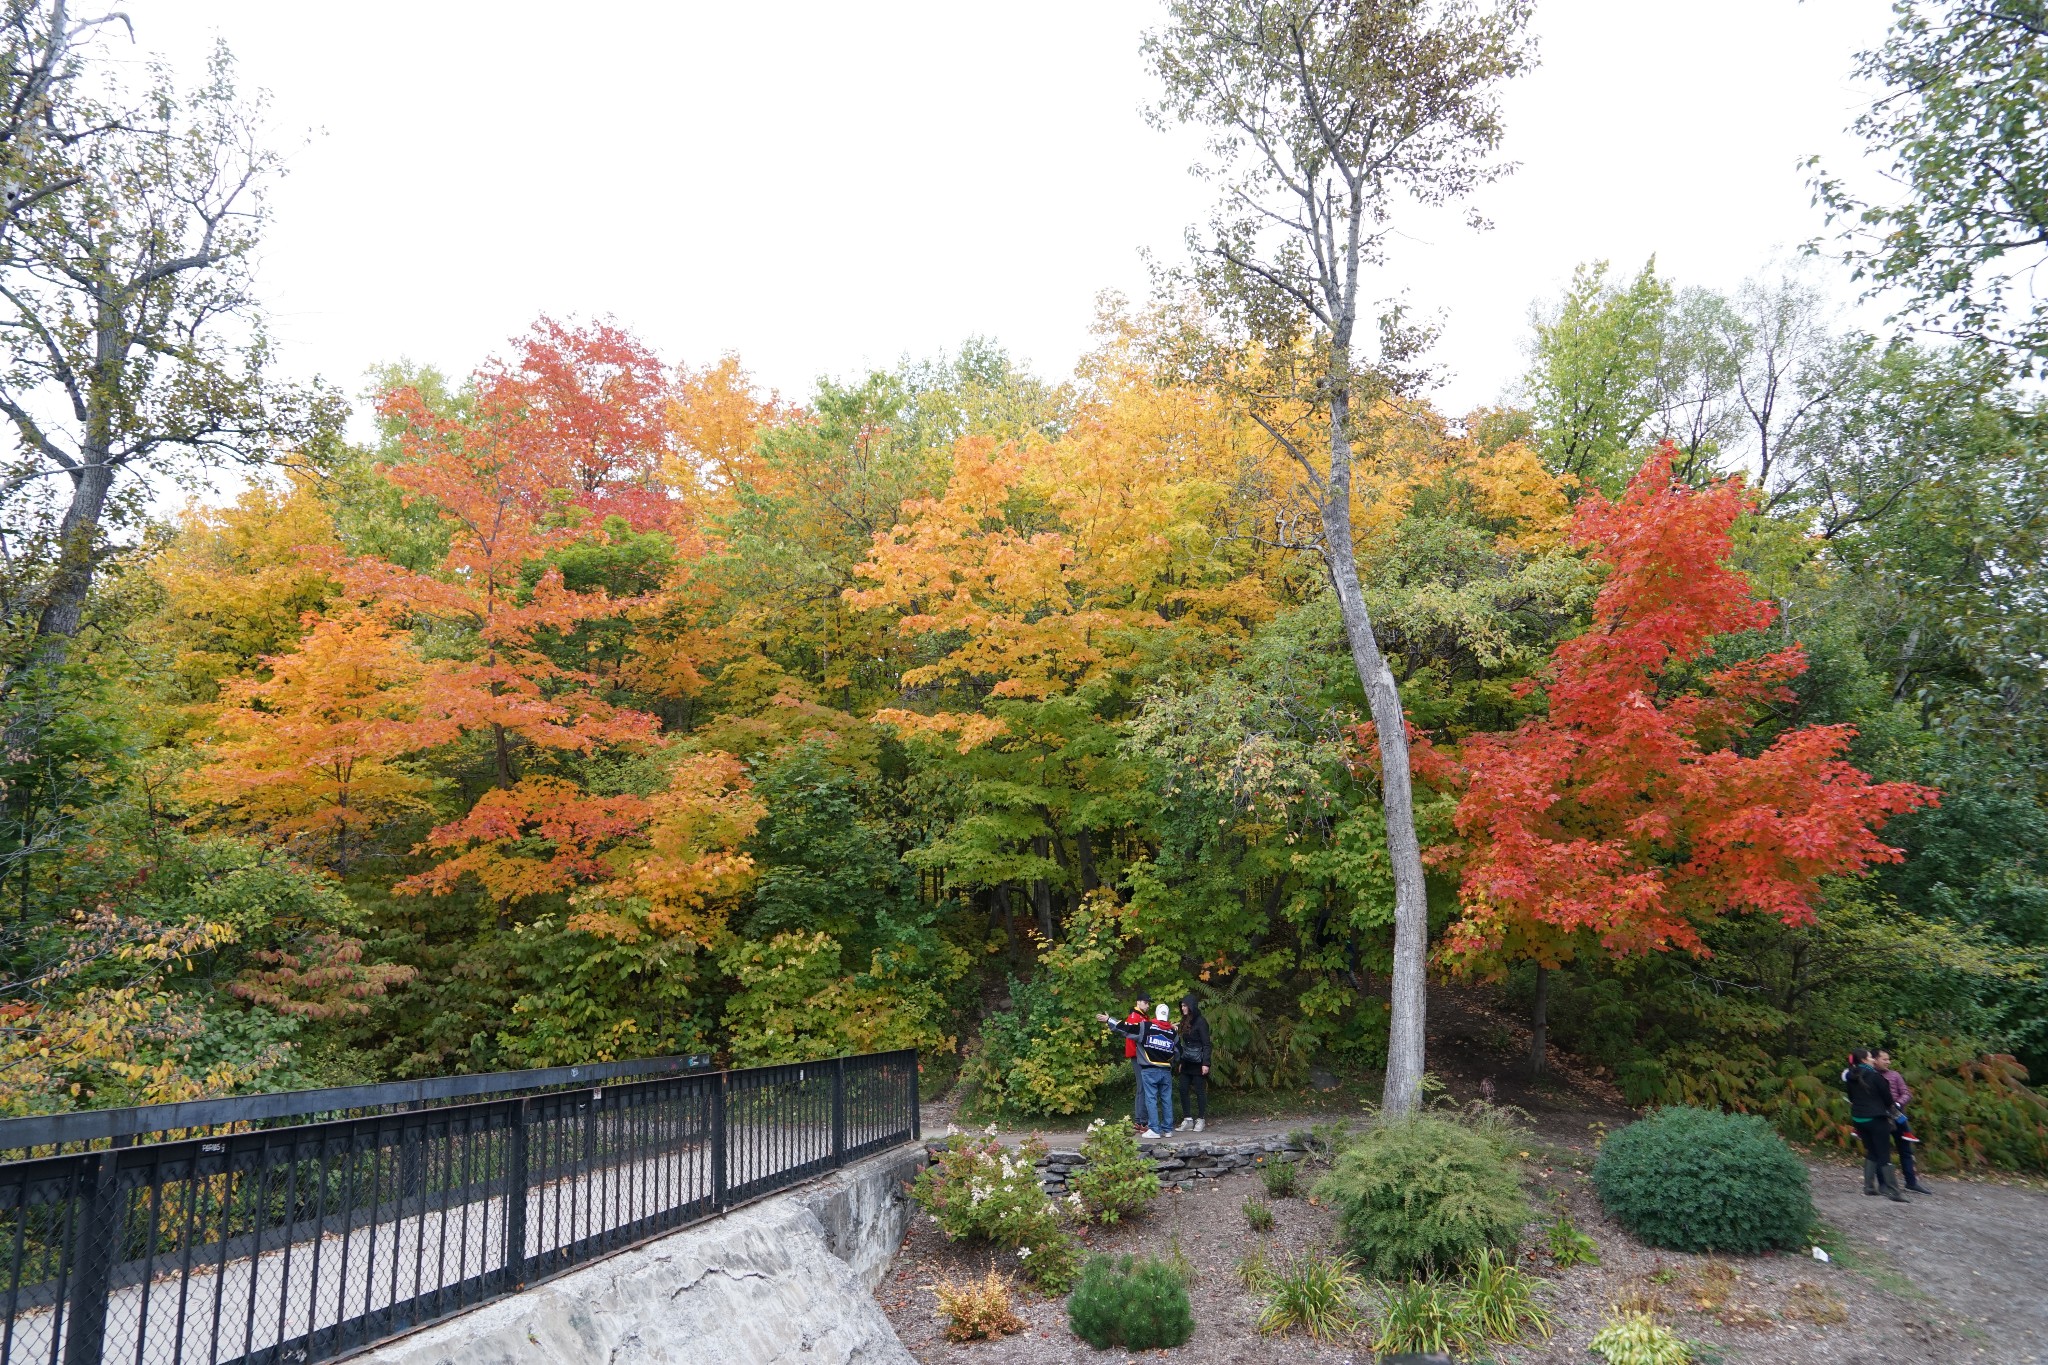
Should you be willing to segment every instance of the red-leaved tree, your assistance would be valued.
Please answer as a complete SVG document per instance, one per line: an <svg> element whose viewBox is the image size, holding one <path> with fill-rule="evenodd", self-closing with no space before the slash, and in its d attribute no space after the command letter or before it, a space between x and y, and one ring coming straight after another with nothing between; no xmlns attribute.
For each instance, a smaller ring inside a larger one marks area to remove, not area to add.
<svg viewBox="0 0 2048 1365"><path fill-rule="evenodd" d="M1463 847L1462 913L1443 949L1452 966L1471 971L1531 959L1540 967L1533 1060L1543 1066L1543 971L1594 947L1619 956L1676 948L1705 956L1700 929L1727 914L1767 913L1792 926L1812 921L1821 879L1900 859L1877 835L1890 816L1936 801L1935 791L1908 783L1876 783L1844 758L1854 728L1820 724L1787 730L1756 753L1742 750L1766 706L1793 700L1787 684L1807 669L1798 644L1680 680L1723 637L1768 626L1776 608L1752 595L1745 575L1727 566L1732 527L1751 497L1738 479L1695 490L1674 481L1669 445L1652 456L1617 502L1593 494L1579 507L1572 534L1608 572L1588 631L1556 648L1544 682L1548 713L1505 734L1475 736L1462 749L1466 785L1454 820Z"/></svg>

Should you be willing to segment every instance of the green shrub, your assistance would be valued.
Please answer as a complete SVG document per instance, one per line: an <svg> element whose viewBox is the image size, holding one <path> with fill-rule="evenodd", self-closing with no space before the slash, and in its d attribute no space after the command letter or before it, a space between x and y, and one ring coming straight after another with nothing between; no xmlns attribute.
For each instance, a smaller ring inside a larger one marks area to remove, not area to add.
<svg viewBox="0 0 2048 1365"><path fill-rule="evenodd" d="M1179 1346L1193 1333L1193 1318L1186 1286L1174 1267L1158 1260L1133 1261L1132 1257L1112 1258L1099 1256L1089 1259L1068 1302L1070 1330L1099 1350L1115 1345L1134 1351Z"/></svg>
<svg viewBox="0 0 2048 1365"><path fill-rule="evenodd" d="M1114 1224L1126 1217L1143 1211L1160 1193L1161 1185L1155 1165L1141 1153L1134 1130L1124 1121L1106 1122L1099 1118L1090 1123L1079 1152L1086 1163L1069 1174L1070 1201L1079 1216L1102 1225Z"/></svg>
<svg viewBox="0 0 2048 1365"><path fill-rule="evenodd" d="M1266 1158L1261 1165L1261 1173L1265 1188L1272 1198L1286 1198L1296 1195L1299 1183L1299 1170L1294 1162L1277 1158Z"/></svg>
<svg viewBox="0 0 2048 1365"><path fill-rule="evenodd" d="M1493 1140L1460 1124L1430 1115L1381 1121L1355 1141L1317 1186L1317 1193L1338 1210L1341 1227L1355 1257L1371 1276L1388 1279L1453 1272L1475 1264L1487 1250L1511 1251L1531 1213L1514 1166Z"/></svg>
<svg viewBox="0 0 2048 1365"><path fill-rule="evenodd" d="M987 1016L981 1028L982 1047L963 1069L962 1082L973 1091L973 1108L985 1116L1003 1113L1037 1116L1078 1114L1091 1107L1102 1084L1130 1069L1107 1058L1111 1041L1093 1015L1111 1008L1116 998L1110 978L1119 941L1117 920L1090 898L1070 915L1063 940L1043 946L1031 978L1011 981L1012 1009Z"/></svg>
<svg viewBox="0 0 2048 1365"><path fill-rule="evenodd" d="M1692 1355L1685 1342L1646 1313L1616 1314L1589 1344L1589 1350L1606 1361L1608 1365L1689 1365Z"/></svg>
<svg viewBox="0 0 2048 1365"><path fill-rule="evenodd" d="M1017 1252L1022 1272L1045 1292L1062 1292L1073 1280L1079 1253L1038 1180L1034 1164L1046 1154L1043 1144L1034 1137L1010 1154L990 1135L954 1134L912 1185L912 1199L934 1218L949 1239L980 1241Z"/></svg>
<svg viewBox="0 0 2048 1365"><path fill-rule="evenodd" d="M1271 1205L1255 1196L1247 1196L1241 1207L1248 1225L1256 1232L1267 1233L1273 1229L1275 1220Z"/></svg>
<svg viewBox="0 0 2048 1365"><path fill-rule="evenodd" d="M1337 1340L1355 1331L1358 1319L1353 1297L1363 1286L1346 1259L1311 1249L1279 1265L1262 1264L1261 1282L1250 1287L1266 1292L1268 1299L1256 1322L1261 1333L1279 1334L1298 1329L1319 1341Z"/></svg>
<svg viewBox="0 0 2048 1365"><path fill-rule="evenodd" d="M1592 1176L1605 1211L1649 1245L1690 1252L1717 1251L1749 1253L1801 1245L1814 1218L1805 1166L1764 1119L1674 1106L1624 1128L1604 1141Z"/></svg>

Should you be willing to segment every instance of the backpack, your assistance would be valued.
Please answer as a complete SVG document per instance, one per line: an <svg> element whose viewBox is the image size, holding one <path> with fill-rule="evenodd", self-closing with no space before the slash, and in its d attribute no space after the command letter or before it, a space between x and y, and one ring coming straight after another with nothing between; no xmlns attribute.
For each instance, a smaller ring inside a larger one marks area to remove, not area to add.
<svg viewBox="0 0 2048 1365"><path fill-rule="evenodd" d="M1146 1027L1141 1046L1146 1062L1161 1065L1168 1065L1174 1060L1176 1045L1174 1027L1169 1023L1151 1022Z"/></svg>

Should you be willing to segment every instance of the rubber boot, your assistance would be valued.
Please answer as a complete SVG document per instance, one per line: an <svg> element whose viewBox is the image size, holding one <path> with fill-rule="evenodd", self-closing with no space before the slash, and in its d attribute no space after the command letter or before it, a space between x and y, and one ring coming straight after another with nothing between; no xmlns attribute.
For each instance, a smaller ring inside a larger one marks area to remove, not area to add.
<svg viewBox="0 0 2048 1365"><path fill-rule="evenodd" d="M1867 1196L1874 1196L1879 1193L1878 1182L1878 1164L1867 1157L1864 1163L1864 1188L1863 1193Z"/></svg>
<svg viewBox="0 0 2048 1365"><path fill-rule="evenodd" d="M1889 1163L1878 1165L1878 1178L1887 1198L1894 1202L1909 1202L1893 1180Z"/></svg>

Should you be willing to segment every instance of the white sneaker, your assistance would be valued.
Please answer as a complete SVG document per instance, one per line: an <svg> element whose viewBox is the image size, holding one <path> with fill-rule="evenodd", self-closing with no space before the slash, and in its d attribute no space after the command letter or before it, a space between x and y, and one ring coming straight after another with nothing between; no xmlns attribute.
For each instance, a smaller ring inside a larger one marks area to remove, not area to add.
<svg viewBox="0 0 2048 1365"><path fill-rule="evenodd" d="M1139 1136L1144 1140L1159 1140L1162 1135L1148 1128Z"/></svg>
<svg viewBox="0 0 2048 1365"><path fill-rule="evenodd" d="M1205 1125L1205 1120L1201 1119L1193 1120L1193 1125L1194 1131L1198 1133L1204 1131Z"/></svg>
<svg viewBox="0 0 2048 1365"><path fill-rule="evenodd" d="M1187 1117L1182 1120L1178 1126L1182 1130L1188 1130L1197 1122L1191 1117Z"/></svg>

